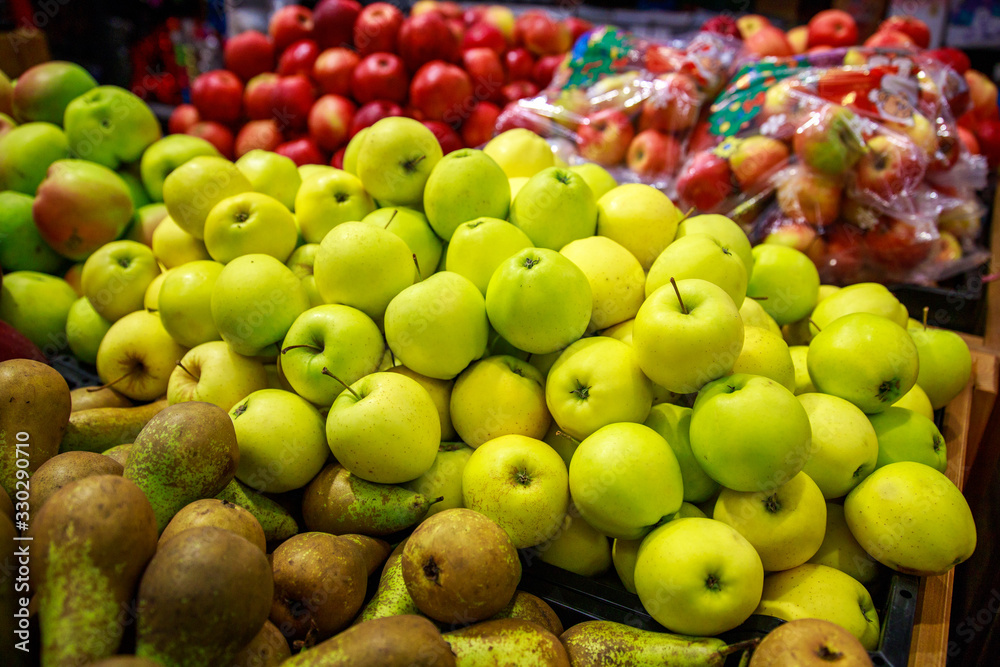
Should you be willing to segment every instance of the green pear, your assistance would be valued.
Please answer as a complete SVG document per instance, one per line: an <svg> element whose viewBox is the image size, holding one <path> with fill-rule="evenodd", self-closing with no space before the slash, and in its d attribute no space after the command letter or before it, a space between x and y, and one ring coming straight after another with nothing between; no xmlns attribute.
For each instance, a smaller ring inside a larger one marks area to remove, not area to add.
<svg viewBox="0 0 1000 667"><path fill-rule="evenodd" d="M263 530L267 541L281 542L298 533L298 525L294 517L283 507L263 494L257 492L244 485L234 478L215 497L219 499L230 502L247 510L257 519Z"/></svg>
<svg viewBox="0 0 1000 667"><path fill-rule="evenodd" d="M614 663L634 667L658 667L664 665L697 665L707 667L722 667L726 660L726 656L749 647L752 642L727 645L723 640L714 638L697 638L663 632L650 631L611 621L585 621L571 627L561 634L560 639L566 648L571 664L575 667L594 667L609 664L608 657L613 656Z"/></svg>
<svg viewBox="0 0 1000 667"><path fill-rule="evenodd" d="M72 413L69 418L69 423L60 446L60 452L80 451L101 452L119 445L132 443L149 421L168 405L165 399L142 405L130 407L100 407L81 410Z"/></svg>
<svg viewBox="0 0 1000 667"><path fill-rule="evenodd" d="M422 616L407 614L363 622L305 651L282 663L283 667L406 667L414 664L414 656L420 656L420 665L427 667L456 667L455 656L434 624Z"/></svg>
<svg viewBox="0 0 1000 667"><path fill-rule="evenodd" d="M355 620L354 624L385 617L415 614L421 614L406 587L402 572L402 552L407 540L403 540L393 551L389 556L383 568L377 589L373 597L366 605Z"/></svg>
<svg viewBox="0 0 1000 667"><path fill-rule="evenodd" d="M564 629L563 624L554 610L542 599L532 594L518 590L508 604L489 620L508 618L520 619L533 622L541 626L557 636L561 635Z"/></svg>
<svg viewBox="0 0 1000 667"><path fill-rule="evenodd" d="M558 637L535 623L518 619L501 619L477 623L442 635L456 657L456 666L495 664L496 656L503 655L510 656L517 655L517 665L546 665L570 667L569 659L565 648Z"/></svg>

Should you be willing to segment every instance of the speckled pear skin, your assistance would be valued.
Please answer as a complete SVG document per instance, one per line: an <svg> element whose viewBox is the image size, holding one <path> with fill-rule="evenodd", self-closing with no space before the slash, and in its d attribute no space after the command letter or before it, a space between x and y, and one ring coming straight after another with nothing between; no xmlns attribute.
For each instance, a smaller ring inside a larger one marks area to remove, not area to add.
<svg viewBox="0 0 1000 667"><path fill-rule="evenodd" d="M236 479L232 479L216 496L217 499L228 501L249 511L258 521L263 529L266 540L279 542L285 540L299 532L299 527L294 517L284 508L276 502L264 495L251 489Z"/></svg>
<svg viewBox="0 0 1000 667"><path fill-rule="evenodd" d="M254 637L234 658L229 667L276 667L291 656L291 652L287 641L274 624L266 620L261 629Z"/></svg>
<svg viewBox="0 0 1000 667"><path fill-rule="evenodd" d="M161 667L158 663L148 659L129 655L121 655L105 659L88 665L88 667Z"/></svg>
<svg viewBox="0 0 1000 667"><path fill-rule="evenodd" d="M403 540L391 553L384 566L377 589L374 595L355 620L355 625L363 622L386 617L406 615L419 615L420 612L406 588L402 573L402 553L407 540Z"/></svg>
<svg viewBox="0 0 1000 667"><path fill-rule="evenodd" d="M519 619L502 619L481 622L443 635L456 657L456 667L466 667L509 666L513 667L541 665L548 667L570 667L570 662L567 652L559 638L537 624Z"/></svg>
<svg viewBox="0 0 1000 667"><path fill-rule="evenodd" d="M662 665L721 667L724 663L727 644L720 639L688 637L664 632L653 632L610 621L588 621L570 627L560 637L573 667L588 667L602 665L610 667L658 667Z"/></svg>
<svg viewBox="0 0 1000 667"><path fill-rule="evenodd" d="M228 414L219 407L209 403L192 401L176 404L164 409L149 421L136 438L125 465L124 477L134 481L144 492L152 505L157 518L158 531L162 532L175 513L189 503L202 498L211 498L219 494L234 477L239 462L239 452L234 427Z"/></svg>
<svg viewBox="0 0 1000 667"><path fill-rule="evenodd" d="M54 493L71 482L91 476L102 475L111 475L122 476L123 466L108 457L89 452L66 452L53 457L40 466L31 478L30 491L30 499L32 510L36 513Z"/></svg>
<svg viewBox="0 0 1000 667"><path fill-rule="evenodd" d="M240 650L259 632L268 615L273 595L273 583L270 566L264 553L242 537L217 527L206 526L188 529L165 543L150 562L140 582L137 599L136 655L154 660L164 667L226 667Z"/></svg>
<svg viewBox="0 0 1000 667"><path fill-rule="evenodd" d="M370 576L383 565L392 551L391 545L387 542L383 540L365 535L355 534L347 534L340 536L355 544L359 549L367 570L367 575Z"/></svg>
<svg viewBox="0 0 1000 667"><path fill-rule="evenodd" d="M31 572L33 588L36 592L42 645L41 664L47 667L84 664L116 654L122 638L124 616L121 609L127 609L143 569L155 553L157 534L155 516L148 500L133 482L114 475L99 475L72 482L53 494L34 518L29 534L33 539L31 550L34 556Z"/></svg>
<svg viewBox="0 0 1000 667"><path fill-rule="evenodd" d="M554 610L542 599L532 594L518 590L508 604L488 620L497 620L507 618L519 619L534 622L558 636L562 634L564 630L563 624Z"/></svg>
<svg viewBox="0 0 1000 667"><path fill-rule="evenodd" d="M421 616L403 615L371 620L354 626L282 663L282 667L456 667L455 657L439 631L431 621Z"/></svg>

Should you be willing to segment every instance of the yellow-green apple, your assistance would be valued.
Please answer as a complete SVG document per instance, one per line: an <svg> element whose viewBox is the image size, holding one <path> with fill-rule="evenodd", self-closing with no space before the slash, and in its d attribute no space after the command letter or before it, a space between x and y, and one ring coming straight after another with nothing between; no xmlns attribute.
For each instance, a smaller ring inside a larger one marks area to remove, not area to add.
<svg viewBox="0 0 1000 667"><path fill-rule="evenodd" d="M511 197L512 201L528 181L530 177L514 177L507 179L510 187Z"/></svg>
<svg viewBox="0 0 1000 667"><path fill-rule="evenodd" d="M906 309L892 293L882 284L868 282L849 285L835 292L817 304L810 317L819 329L824 329L840 317L851 313L864 312L886 317L902 327L906 327L909 317Z"/></svg>
<svg viewBox="0 0 1000 667"><path fill-rule="evenodd" d="M970 508L962 493L945 475L922 463L902 461L879 468L848 494L844 504L847 523L852 533L864 550L881 563L897 571L920 576L942 575L970 557L975 549L977 540L976 528Z"/></svg>
<svg viewBox="0 0 1000 667"><path fill-rule="evenodd" d="M214 260L225 264L238 257L249 254L264 254L272 256L282 262L287 260L296 246L298 233L295 217L281 202L267 195L256 192L244 192L219 201L211 210L205 220L203 231L205 247Z"/></svg>
<svg viewBox="0 0 1000 667"><path fill-rule="evenodd" d="M571 504L566 516L566 523L552 539L535 547L532 551L536 553L541 561L582 576L593 576L603 573L612 566L611 544L608 538L589 525L580 515L576 508Z"/></svg>
<svg viewBox="0 0 1000 667"><path fill-rule="evenodd" d="M678 196L682 202L704 212L714 210L734 192L732 171L727 160L708 149L695 154L693 158L682 168L676 183Z"/></svg>
<svg viewBox="0 0 1000 667"><path fill-rule="evenodd" d="M645 300L635 318L632 341L642 371L655 383L676 393L693 393L709 382L730 373L743 345L744 329L737 307L723 289L705 280L687 279L663 286Z"/></svg>
<svg viewBox="0 0 1000 667"><path fill-rule="evenodd" d="M158 225L167 217L167 211L164 203L158 202L144 205L135 210L133 221L126 233L124 238L142 243L151 247L153 234Z"/></svg>
<svg viewBox="0 0 1000 667"><path fill-rule="evenodd" d="M634 581L635 567L639 548L643 539L630 540L614 539L612 547L612 560L622 585L631 593L635 594L636 590Z"/></svg>
<svg viewBox="0 0 1000 667"><path fill-rule="evenodd" d="M35 222L44 240L59 254L73 260L81 260L103 245L119 237L132 219L134 208L127 186L115 172L98 164L82 160L58 160L51 165L37 191L32 210Z"/></svg>
<svg viewBox="0 0 1000 667"><path fill-rule="evenodd" d="M102 317L93 307L87 298L81 297L73 304L68 312L66 323L66 338L70 349L77 358L88 364L95 364L100 343L112 323Z"/></svg>
<svg viewBox="0 0 1000 667"><path fill-rule="evenodd" d="M342 170L326 170L304 178L295 199L295 207L296 215L303 238L310 243L320 243L330 230L344 222L361 220L375 209L375 204L358 178Z"/></svg>
<svg viewBox="0 0 1000 667"><path fill-rule="evenodd" d="M395 373L375 372L346 387L330 408L326 424L326 435L330 450L340 463L354 475L371 482L394 484L411 481L425 473L434 462L440 441L440 422L437 410L427 391L411 378Z"/></svg>
<svg viewBox="0 0 1000 667"><path fill-rule="evenodd" d="M842 571L823 565L807 563L794 568L772 574L765 579L760 603L754 613L772 616L788 621L804 618L818 618L838 624L858 638L866 649L874 651L879 641L879 618L870 595L863 585Z"/></svg>
<svg viewBox="0 0 1000 667"><path fill-rule="evenodd" d="M646 129L635 135L629 144L625 160L629 169L644 179L661 179L675 172L680 161L682 148L681 144L677 138L673 135L657 129ZM651 108L645 105L644 109Z"/></svg>
<svg viewBox="0 0 1000 667"><path fill-rule="evenodd" d="M861 192L874 196L887 204L904 192L911 190L922 181L924 169L918 152L911 142L887 135L876 135L868 141L865 152L860 158L856 167L856 184Z"/></svg>
<svg viewBox="0 0 1000 667"><path fill-rule="evenodd" d="M592 295L587 277L574 263L554 250L542 248L528 248L509 257L498 266L488 284L485 301L490 324L505 339L517 348L533 354L548 354L562 349L582 336L590 322L592 311Z"/></svg>
<svg viewBox="0 0 1000 667"><path fill-rule="evenodd" d="M793 140L793 145L796 155L802 163L815 170L829 176L838 176L854 166L864 151L864 144L856 127L857 117L846 108L836 105L828 105L810 115L809 119L798 128Z"/></svg>
<svg viewBox="0 0 1000 667"><path fill-rule="evenodd" d="M493 520L506 530L516 548L527 548L544 542L553 536L563 525L569 502L568 473L562 458L547 443L522 435L511 434L492 439L477 448L467 462L462 476L463 502L465 507L480 512Z"/></svg>
<svg viewBox="0 0 1000 667"><path fill-rule="evenodd" d="M294 162L288 157L269 151L254 149L243 154L236 160L235 165L250 182L254 191L271 196L279 201L289 210L293 210L297 193L302 183L302 178Z"/></svg>
<svg viewBox="0 0 1000 667"><path fill-rule="evenodd" d="M918 384L916 384L905 394L892 405L895 407L907 408L932 420L934 419L934 409L929 398L919 384L919 372L918 375Z"/></svg>
<svg viewBox="0 0 1000 667"><path fill-rule="evenodd" d="M847 524L843 505L827 501L827 513L826 530L823 542L818 551L808 562L834 568L843 572L863 584L871 583L879 573L879 565L858 543Z"/></svg>
<svg viewBox="0 0 1000 667"><path fill-rule="evenodd" d="M281 493L304 487L320 472L328 457L323 417L317 409L303 398L291 392L264 388L249 394L229 410L239 446L239 462L235 477L248 486L262 492Z"/></svg>
<svg viewBox="0 0 1000 667"><path fill-rule="evenodd" d="M357 161L357 173L366 191L383 205L418 206L422 204L425 185L431 172L442 157L441 147L433 133L420 122L404 117L388 117L380 120L370 127L358 152Z"/></svg>
<svg viewBox="0 0 1000 667"><path fill-rule="evenodd" d="M834 222L840 216L842 187L834 178L800 165L786 170L776 177L777 198L780 210L791 219L798 221L804 221L814 226L820 227Z"/></svg>
<svg viewBox="0 0 1000 667"><path fill-rule="evenodd" d="M791 391L795 390L795 370L788 346L780 335L753 325L745 326L743 347L733 367L733 373L757 375L769 378Z"/></svg>
<svg viewBox="0 0 1000 667"><path fill-rule="evenodd" d="M323 238L314 263L314 273L317 289L325 302L345 304L359 309L380 325L390 300L413 283L417 273L409 247L399 236L378 227L360 222L346 222L338 225Z"/></svg>
<svg viewBox="0 0 1000 667"><path fill-rule="evenodd" d="M223 268L212 289L211 304L212 319L222 338L238 353L250 356L277 354L279 344L296 318L309 307L308 297L299 279L283 264L269 255L253 254L238 257Z"/></svg>
<svg viewBox="0 0 1000 667"><path fill-rule="evenodd" d="M202 260L212 260L203 241L196 238L180 227L168 214L157 226L152 235L151 247L158 262L167 269L177 267L190 262Z"/></svg>
<svg viewBox="0 0 1000 667"><path fill-rule="evenodd" d="M561 248L559 253L568 258L584 272L590 284L593 302L591 319L588 330L594 331L604 329L634 317L641 305L644 298L643 290L646 279L642 266L632 253L616 242L606 236L591 236L572 241Z"/></svg>
<svg viewBox="0 0 1000 667"><path fill-rule="evenodd" d="M808 415L812 436L803 471L810 476L817 485L825 498L832 499L843 497L875 469L879 451L879 444L875 430L863 412L850 402L835 396L812 392L799 395L798 399Z"/></svg>
<svg viewBox="0 0 1000 667"><path fill-rule="evenodd" d="M37 122L21 125L8 131L0 137L0 190L13 190L28 195L34 196L50 165L57 161L63 160L69 157L68 143L65 135L61 129L54 124Z"/></svg>
<svg viewBox="0 0 1000 667"><path fill-rule="evenodd" d="M605 194L617 186L618 184L614 177L604 168L594 163L589 162L581 164L570 166L569 169L579 174L591 189L594 195L595 199L599 200Z"/></svg>
<svg viewBox="0 0 1000 667"><path fill-rule="evenodd" d="M506 221L493 218L477 218L458 225L451 237L445 257L445 269L465 276L485 295L489 281L497 267L505 260L519 251L533 247L531 240L522 230Z"/></svg>
<svg viewBox="0 0 1000 667"><path fill-rule="evenodd" d="M743 39L745 39L762 28L766 26L772 25L769 20L765 16L754 14L747 14L736 19L736 25L739 32L739 36Z"/></svg>
<svg viewBox="0 0 1000 667"><path fill-rule="evenodd" d="M878 453L876 468L901 461L911 461L923 463L943 473L947 471L947 455L945 439L932 420L905 408L897 407L889 407L884 411L869 417L872 426L877 437Z"/></svg>
<svg viewBox="0 0 1000 667"><path fill-rule="evenodd" d="M0 113L7 115L13 113L13 85L8 76L0 70Z"/></svg>
<svg viewBox="0 0 1000 667"><path fill-rule="evenodd" d="M747 296L758 299L766 312L780 325L789 324L807 316L816 308L820 281L816 266L808 256L793 248L771 244L761 244L753 248L754 266L747 288Z"/></svg>
<svg viewBox="0 0 1000 667"><path fill-rule="evenodd" d="M934 155L938 148L938 140L936 127L926 116L915 111L907 122L887 122L886 127L909 137L924 155Z"/></svg>
<svg viewBox="0 0 1000 667"><path fill-rule="evenodd" d="M488 323L484 298L472 282L455 272L437 272L425 280L407 287L392 299L385 310L384 327L387 344L395 357L412 370L432 378L453 379L474 360L480 358L486 350L488 334Z"/></svg>
<svg viewBox="0 0 1000 667"><path fill-rule="evenodd" d="M506 219L511 202L509 183L506 174L490 156L482 151L469 148L464 148L452 152L442 158L433 169L427 179L422 202L428 221L436 234L446 241L450 240L457 226L464 222L483 217Z"/></svg>
<svg viewBox="0 0 1000 667"><path fill-rule="evenodd" d="M474 362L458 376L451 392L449 408L452 424L460 439L473 448L502 435L516 434L543 440L551 421L545 398L545 377L529 363L508 355L496 355Z"/></svg>
<svg viewBox="0 0 1000 667"><path fill-rule="evenodd" d="M630 143L635 135L635 130L629 117L621 110L609 108L594 112L585 117L578 127L576 142L579 153L584 159L606 166L616 165L624 160Z"/></svg>
<svg viewBox="0 0 1000 667"><path fill-rule="evenodd" d="M806 563L816 552L824 540L826 521L826 507L823 495L813 480L802 471L788 481L772 489L754 492L740 492L725 488L720 493L714 507L713 518L733 527L755 548L766 571L786 570Z"/></svg>
<svg viewBox="0 0 1000 667"><path fill-rule="evenodd" d="M143 304L143 308L154 312L158 310L158 302L160 290L163 281L172 269L168 269L155 277L150 283L144 295Z"/></svg>
<svg viewBox="0 0 1000 667"><path fill-rule="evenodd" d="M384 340L376 324L364 313L352 307L336 304L324 304L305 311L295 319L284 338L280 356L281 370L289 384L297 394L319 406L329 406L342 392L345 384L350 385L378 369L385 350Z"/></svg>
<svg viewBox="0 0 1000 667"><path fill-rule="evenodd" d="M474 450L462 442L444 442L440 444L433 464L426 472L417 478L404 484L403 486L426 497L442 499L432 505L428 511L427 516L449 509L463 507L462 478L465 467Z"/></svg>
<svg viewBox="0 0 1000 667"><path fill-rule="evenodd" d="M343 169L353 175L357 176L357 157L364 140L370 128L366 127L355 133L345 148L343 159Z"/></svg>
<svg viewBox="0 0 1000 667"><path fill-rule="evenodd" d="M217 149L205 139L185 134L172 134L157 141L148 147L143 153L140 164L140 173L143 184L152 201L157 202L163 201L163 193L164 181L171 172L196 156L210 156L221 157Z"/></svg>
<svg viewBox="0 0 1000 667"><path fill-rule="evenodd" d="M66 345L66 324L69 311L79 295L64 279L33 271L15 271L4 275L0 284L0 319L10 324L48 355L59 353Z"/></svg>
<svg viewBox="0 0 1000 667"><path fill-rule="evenodd" d="M7 271L29 270L52 274L58 272L65 260L47 245L34 222L32 215L33 197L11 190L0 192L0 265Z"/></svg>
<svg viewBox="0 0 1000 667"><path fill-rule="evenodd" d="M786 37L790 46L795 54L800 54L805 52L808 47L808 26L801 25L790 29L786 33Z"/></svg>
<svg viewBox="0 0 1000 667"><path fill-rule="evenodd" d="M170 375L187 350L173 339L162 325L158 314L140 309L123 317L112 325L102 340L98 351L96 365L98 375L103 383L112 385L116 391L136 401L151 401L159 398L166 393Z"/></svg>
<svg viewBox="0 0 1000 667"><path fill-rule="evenodd" d="M548 372L545 384L545 400L552 417L564 432L579 440L586 438L602 427L613 423L624 422L642 423L646 418L652 405L652 389L650 381L640 370L633 347L613 338L598 336L578 340L564 350Z"/></svg>
<svg viewBox="0 0 1000 667"><path fill-rule="evenodd" d="M210 341L219 341L221 336L212 316L211 301L214 287L224 267L221 263L209 260L198 260L173 268L164 279L160 287L156 308L164 327L174 340L186 347L191 348Z"/></svg>
<svg viewBox="0 0 1000 667"><path fill-rule="evenodd" d="M12 112L20 122L41 121L62 125L65 110L72 100L97 86L95 79L80 65L69 62L55 60L33 66L19 76L15 82L12 100Z"/></svg>
<svg viewBox="0 0 1000 667"><path fill-rule="evenodd" d="M763 308L758 301L749 297L745 297L740 308L740 314L745 326L753 326L761 328L780 336L781 334L781 329L774 320Z"/></svg>
<svg viewBox="0 0 1000 667"><path fill-rule="evenodd" d="M787 163L789 156L789 151L786 143L764 135L755 135L746 138L738 144L735 150L728 158L733 175L740 188L745 191L759 188L770 176Z"/></svg>
<svg viewBox="0 0 1000 667"><path fill-rule="evenodd" d="M172 171L165 179L163 185L163 198L170 215L179 226L196 238L203 239L205 222L209 213L218 202L235 195L253 191L251 183L233 163L221 157L207 156L198 156L192 158Z"/></svg>
<svg viewBox="0 0 1000 667"><path fill-rule="evenodd" d="M705 472L725 487L736 491L761 492L770 490L793 478L803 467L808 455L811 434L809 418L801 404L789 390L770 379L758 376L738 374L717 380L702 388L694 403L690 429L691 449Z"/></svg>
<svg viewBox="0 0 1000 667"><path fill-rule="evenodd" d="M893 404L915 384L918 371L918 353L915 344L904 329L887 318L867 313L853 313L837 319L823 329L810 344L807 359L807 367L814 384L819 391L846 399L868 414L880 412Z"/></svg>
<svg viewBox="0 0 1000 667"><path fill-rule="evenodd" d="M309 298L310 306L315 307L324 303L316 286L314 272L314 262L319 249L319 244L311 244L307 243L296 248L289 258L286 264L301 281Z"/></svg>
<svg viewBox="0 0 1000 667"><path fill-rule="evenodd" d="M492 139L484 146L483 151L497 163L509 178L522 177L530 177L547 168L554 166L554 154L545 139L525 128L514 128L503 132Z"/></svg>
<svg viewBox="0 0 1000 667"><path fill-rule="evenodd" d="M650 186L643 184L623 184L608 191L596 202L598 211L596 233L614 240L632 253L639 261L645 271L649 270L657 256L674 240L682 214L664 193Z"/></svg>
<svg viewBox="0 0 1000 667"><path fill-rule="evenodd" d="M450 410L450 402L454 381L431 378L420 374L400 364L387 368L385 358L383 358L383 363L378 369L393 373L398 373L413 379L428 392L438 412L441 429L441 442L449 442L457 439L457 435L453 425ZM390 363L394 362L391 351L385 350Z"/></svg>
<svg viewBox="0 0 1000 667"><path fill-rule="evenodd" d="M132 92L116 86L99 86L73 99L65 109L63 124L70 149L75 156L115 169L124 164L138 161L149 146L162 137L160 123L151 109L143 100Z"/></svg>
<svg viewBox="0 0 1000 667"><path fill-rule="evenodd" d="M510 208L510 222L524 231L536 247L558 250L571 241L588 237L594 234L597 222L597 206L592 192L583 179L576 173L564 168L552 167L543 170L531 177L518 193Z"/></svg>
<svg viewBox="0 0 1000 667"><path fill-rule="evenodd" d="M120 240L103 245L87 258L82 271L81 284L84 294L98 313L112 323L127 314L142 308L144 295L151 281L159 274L160 270L152 251L148 246L134 241Z"/></svg>
<svg viewBox="0 0 1000 667"><path fill-rule="evenodd" d="M746 296L748 281L748 274L742 261L735 251L708 234L696 233L689 233L683 237L676 239L661 252L650 268L645 282L645 292L647 297L659 288L670 283L671 279L682 280L693 278L705 280L719 286L728 294L735 304L742 304Z"/></svg>
<svg viewBox="0 0 1000 667"><path fill-rule="evenodd" d="M679 239L690 234L706 234L717 240L721 245L728 248L742 260L748 276L752 275L754 259L750 243L745 233L741 227L730 219L722 215L714 214L704 214L681 219L678 224L675 235Z"/></svg>
<svg viewBox="0 0 1000 667"><path fill-rule="evenodd" d="M187 401L201 401L211 403L228 412L237 403L254 392L268 388L267 374L263 364L257 360L237 354L224 341L216 340L198 345L190 349L181 359L169 377L167 389L167 398L170 405Z"/></svg>
<svg viewBox="0 0 1000 667"><path fill-rule="evenodd" d="M380 227L397 235L405 242L415 256L419 271L419 280L425 279L435 272L443 254L443 242L435 233L424 214L417 210L406 207L390 207L376 209L361 219L362 222Z"/></svg>
<svg viewBox="0 0 1000 667"><path fill-rule="evenodd" d="M650 615L670 631L695 636L715 635L740 625L753 613L761 598L764 574L760 558L750 543L731 527L721 522L706 518L681 518L669 522L650 533L640 544L634 570L634 583L641 602Z"/></svg>
<svg viewBox="0 0 1000 667"><path fill-rule="evenodd" d="M706 501L715 495L719 489L719 484L705 473L692 452L690 442L690 424L693 409L667 403L661 403L652 407L644 423L664 438L673 451L680 467L683 483L683 497L685 502L698 503Z"/></svg>
<svg viewBox="0 0 1000 667"><path fill-rule="evenodd" d="M968 382L971 375L971 355L965 341L956 333L941 329L929 328L921 324L909 324L908 331L917 348L919 360L917 384L926 394L934 410L942 408L961 392Z"/></svg>

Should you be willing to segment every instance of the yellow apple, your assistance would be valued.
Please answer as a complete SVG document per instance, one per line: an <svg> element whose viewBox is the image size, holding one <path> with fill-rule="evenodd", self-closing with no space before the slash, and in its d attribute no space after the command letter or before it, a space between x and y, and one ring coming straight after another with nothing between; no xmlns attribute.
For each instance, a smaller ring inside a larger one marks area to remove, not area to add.
<svg viewBox="0 0 1000 667"><path fill-rule="evenodd" d="M849 575L863 584L871 583L879 573L879 564L860 546L847 525L843 506L832 502L827 502L827 525L823 542L819 549L809 562L835 568Z"/></svg>
<svg viewBox="0 0 1000 667"><path fill-rule="evenodd" d="M607 570L612 564L611 544L608 538L593 528L580 516L578 511L571 505L562 528L552 539L533 548L533 552L537 551L542 561L583 576L594 576Z"/></svg>
<svg viewBox="0 0 1000 667"><path fill-rule="evenodd" d="M791 391L795 390L795 370L788 346L780 336L768 330L755 326L745 326L743 347L733 367L733 373L744 373L763 376L774 380Z"/></svg>
<svg viewBox="0 0 1000 667"><path fill-rule="evenodd" d="M674 240L682 214L665 194L649 185L633 183L616 186L598 199L597 234L615 241L629 251L638 260L644 271L648 271L661 252Z"/></svg>
<svg viewBox="0 0 1000 667"><path fill-rule="evenodd" d="M200 344L187 352L170 375L167 388L167 399L170 404L188 401L202 401L214 404L228 412L233 406L251 393L268 387L267 373L261 361L237 354L225 342L217 340Z"/></svg>
<svg viewBox="0 0 1000 667"><path fill-rule="evenodd" d="M603 236L593 236L572 241L558 251L568 258L582 270L590 283L593 300L593 308L588 331L600 330L635 317L644 299L644 286L646 278L641 265L632 253L611 239Z"/></svg>
<svg viewBox="0 0 1000 667"><path fill-rule="evenodd" d="M164 268L169 269L193 261L212 259L203 241L194 237L179 226L171 217L167 215L153 232L152 247L155 258Z"/></svg>

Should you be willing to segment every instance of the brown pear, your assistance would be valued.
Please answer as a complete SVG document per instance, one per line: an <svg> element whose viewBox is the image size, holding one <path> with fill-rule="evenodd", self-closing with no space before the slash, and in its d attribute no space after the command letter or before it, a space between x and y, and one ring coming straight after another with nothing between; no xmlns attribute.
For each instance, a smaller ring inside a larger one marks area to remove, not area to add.
<svg viewBox="0 0 1000 667"><path fill-rule="evenodd" d="M392 551L383 568L376 592L354 620L354 625L367 621L390 616L409 615L419 615L419 611L406 588L402 574L402 553L406 543L405 539Z"/></svg>
<svg viewBox="0 0 1000 667"><path fill-rule="evenodd" d="M0 363L0 465L0 484L11 499L15 498L18 480L24 482L26 478L18 476L18 471L23 470L30 476L46 461L57 454L70 417L70 391L65 379L49 365L28 359L11 359ZM17 464L21 459L23 467Z"/></svg>
<svg viewBox="0 0 1000 667"><path fill-rule="evenodd" d="M539 597L524 591L518 590L508 604L489 620L495 620L506 618L511 618L525 620L533 622L548 630L558 637L564 630L563 624L552 607Z"/></svg>
<svg viewBox="0 0 1000 667"><path fill-rule="evenodd" d="M365 535L353 534L341 535L341 537L357 545L361 551L363 559L365 563L368 575L370 576L383 565L391 552L392 548L390 544L383 540Z"/></svg>
<svg viewBox="0 0 1000 667"><path fill-rule="evenodd" d="M149 659L130 655L119 655L89 664L88 667L162 667L158 663Z"/></svg>
<svg viewBox="0 0 1000 667"><path fill-rule="evenodd" d="M124 467L128 457L129 452L131 451L132 443L128 443L115 446L103 452L102 454L118 462Z"/></svg>
<svg viewBox="0 0 1000 667"><path fill-rule="evenodd" d="M81 451L102 452L117 445L132 442L150 420L169 404L163 399L148 404L130 407L99 407L73 412L70 416L68 425L60 446L60 451Z"/></svg>
<svg viewBox="0 0 1000 667"><path fill-rule="evenodd" d="M160 536L158 548L162 547L165 542L183 531L198 526L215 526L237 534L260 548L262 552L266 552L266 543L263 530L257 520L249 511L228 501L211 498L196 500L182 508L171 520Z"/></svg>
<svg viewBox="0 0 1000 667"><path fill-rule="evenodd" d="M114 407L112 408L130 407L134 404L129 398L121 394L111 387L89 386L91 387L80 387L71 391L71 408L72 412L95 408Z"/></svg>
<svg viewBox="0 0 1000 667"><path fill-rule="evenodd" d="M518 619L502 619L481 622L443 635L456 657L456 667L474 666L479 667L526 667L540 665L551 667L569 667L570 663L566 650L558 637L535 623Z"/></svg>
<svg viewBox="0 0 1000 667"><path fill-rule="evenodd" d="M410 536L402 553L402 574L408 592L421 612L442 623L465 624L488 618L502 609L513 597L522 573L517 551L506 531L485 515L462 507L438 512L422 522Z"/></svg>
<svg viewBox="0 0 1000 667"><path fill-rule="evenodd" d="M435 625L426 618L413 615L402 615L371 620L354 626L282 663L282 667L452 667L456 665L455 657Z"/></svg>
<svg viewBox="0 0 1000 667"><path fill-rule="evenodd" d="M267 541L280 542L298 533L298 525L295 519L287 509L267 496L248 487L234 478L215 498L227 500L251 512L258 521L263 529Z"/></svg>
<svg viewBox="0 0 1000 667"><path fill-rule="evenodd" d="M265 621L261 629L254 637L234 658L229 667L275 667L290 657L291 653L287 641L278 629L269 621Z"/></svg>
<svg viewBox="0 0 1000 667"><path fill-rule="evenodd" d="M267 617L273 594L273 584L266 557L259 548L238 535L214 526L202 526L186 530L164 544L149 563L140 583L137 598L136 654L173 667L200 667L208 665L227 665L257 634Z"/></svg>
<svg viewBox="0 0 1000 667"><path fill-rule="evenodd" d="M360 551L354 543L337 536L315 532L307 532L291 537L274 550L272 560L275 591L270 618L286 638L294 640L320 640L328 638L343 628L354 618L364 601L367 585L367 568Z"/></svg>
<svg viewBox="0 0 1000 667"><path fill-rule="evenodd" d="M866 649L854 635L839 625L822 619L799 619L782 624L766 635L755 650L749 667L782 667L788 665L795 665L803 667L870 667L872 662Z"/></svg>
<svg viewBox="0 0 1000 667"><path fill-rule="evenodd" d="M40 466L30 480L30 502L32 512L37 512L51 495L70 482L96 475L122 475L124 469L122 465L106 456L89 452L66 452L53 457Z"/></svg>

